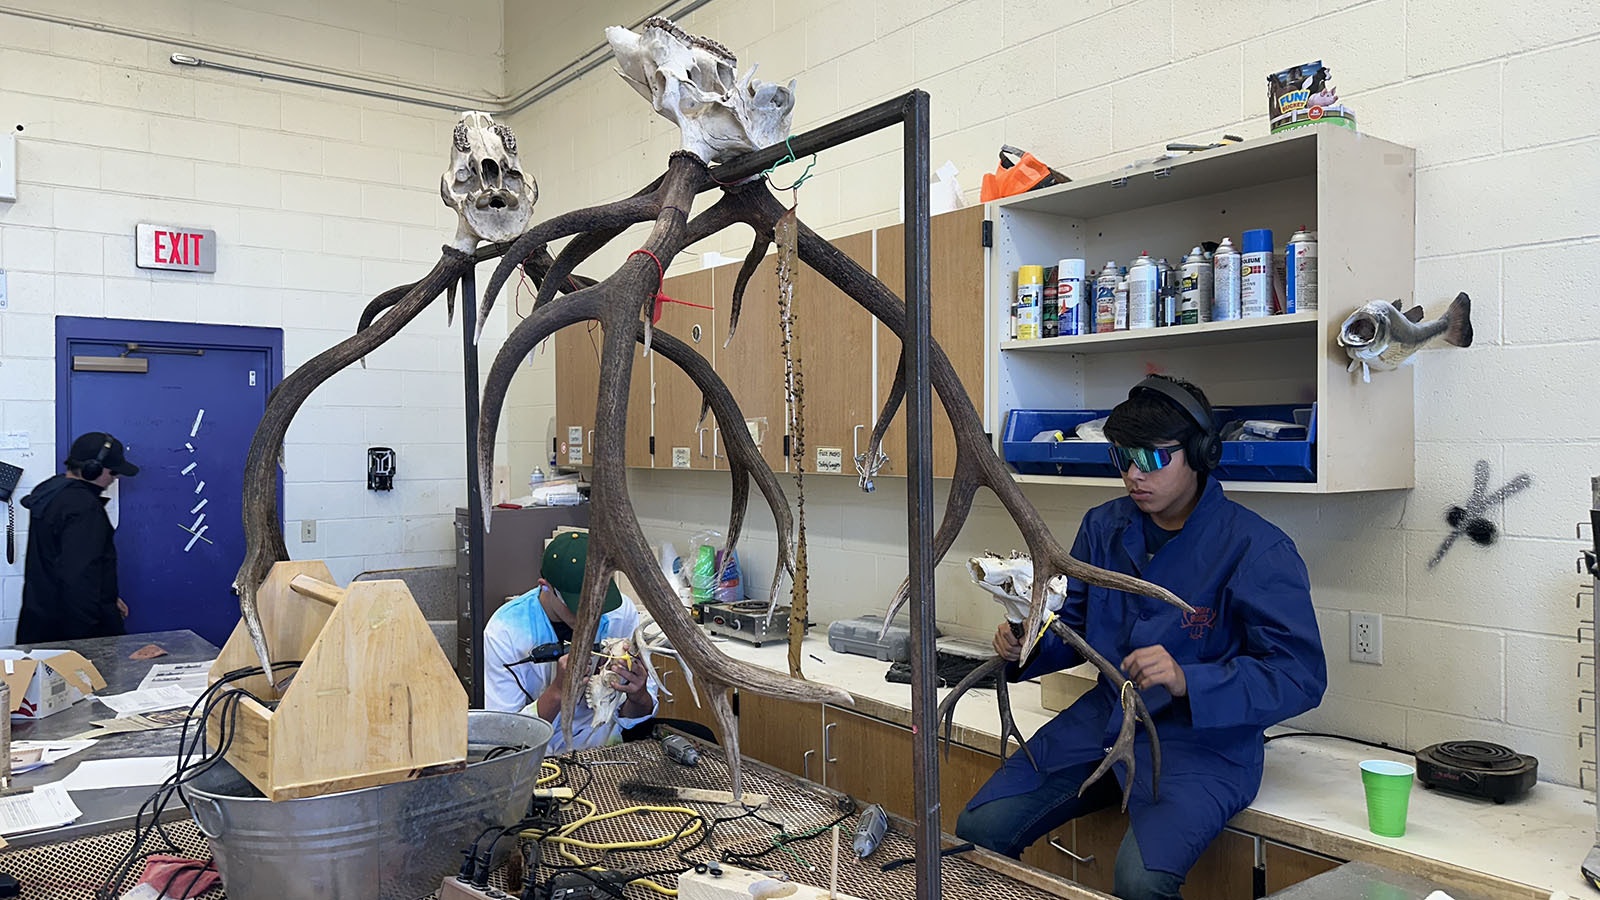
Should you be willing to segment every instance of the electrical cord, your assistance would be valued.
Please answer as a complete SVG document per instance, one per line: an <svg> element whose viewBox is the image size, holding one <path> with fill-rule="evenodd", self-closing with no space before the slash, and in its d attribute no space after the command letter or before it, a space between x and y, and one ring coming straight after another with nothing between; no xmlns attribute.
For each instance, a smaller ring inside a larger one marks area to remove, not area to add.
<svg viewBox="0 0 1600 900"><path fill-rule="evenodd" d="M1302 731L1289 731L1266 736L1263 744L1282 738L1299 737L1310 737L1340 740L1407 755L1415 755L1414 751L1395 746L1384 742L1376 742L1344 735L1324 732Z"/></svg>

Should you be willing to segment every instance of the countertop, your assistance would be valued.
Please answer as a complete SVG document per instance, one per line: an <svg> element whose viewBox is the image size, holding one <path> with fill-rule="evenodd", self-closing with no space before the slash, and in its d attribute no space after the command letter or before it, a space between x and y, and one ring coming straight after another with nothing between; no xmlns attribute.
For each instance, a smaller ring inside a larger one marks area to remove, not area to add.
<svg viewBox="0 0 1600 900"><path fill-rule="evenodd" d="M94 664L108 684L100 693L110 695L134 690L153 665L208 660L218 655L218 649L191 631L181 630L23 646L18 649L69 649L77 651ZM73 801L83 813L75 823L59 828L8 836L6 840L13 848L48 843L129 827L138 808L155 791L152 785L71 792ZM96 740L96 745L52 764L16 776L15 785L20 788L32 788L64 778L85 760L178 755L181 728L114 734ZM59 713L34 721L12 720L13 740L50 741L64 738L91 730L91 721L114 718L117 713L96 699L86 699ZM128 655L149 643L162 647L168 654L149 660L131 660ZM187 817L187 810L176 800L168 808L168 817Z"/></svg>
<svg viewBox="0 0 1600 900"><path fill-rule="evenodd" d="M1267 743L1263 784L1254 803L1230 822L1232 828L1340 859L1371 862L1396 871L1426 877L1456 876L1456 883L1498 896L1543 900L1561 891L1575 898L1600 897L1583 879L1579 867L1595 842L1596 818L1593 792L1541 781L1526 797L1502 806L1413 787L1407 835L1397 839L1379 837L1368 830L1358 764L1363 759L1382 758L1411 762L1409 757L1342 741L1285 736ZM804 677L851 692L857 713L910 727L911 686L883 681L889 664L867 657L836 653L828 647L825 627L815 627L805 640ZM956 742L987 752L999 752L998 725L993 690L974 690L956 707ZM1041 707L1038 683L1022 682L1011 687L1014 718L1023 735L1031 735L1055 715ZM786 673L788 649L781 643L759 647L723 638L717 644L728 656Z"/></svg>

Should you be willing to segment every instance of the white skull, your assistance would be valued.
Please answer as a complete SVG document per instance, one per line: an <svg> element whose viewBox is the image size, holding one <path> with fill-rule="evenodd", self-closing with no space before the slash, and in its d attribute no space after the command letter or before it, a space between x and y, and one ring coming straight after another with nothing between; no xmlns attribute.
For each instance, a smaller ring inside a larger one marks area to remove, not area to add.
<svg viewBox="0 0 1600 900"><path fill-rule="evenodd" d="M441 177L441 195L445 204L455 210L460 218L453 247L468 253L480 242L512 241L527 229L538 193L536 180L523 172L519 161L515 135L508 126L494 122L488 113L470 111L462 113L452 135L451 165Z"/></svg>
<svg viewBox="0 0 1600 900"><path fill-rule="evenodd" d="M708 162L723 162L782 141L787 137L794 104L794 80L786 86L755 80L755 65L742 77L736 78L736 59L728 49L708 38L689 35L669 20L655 16L644 23L640 34L619 26L606 28L607 39L619 64L618 73L663 116L681 127L683 147Z"/></svg>

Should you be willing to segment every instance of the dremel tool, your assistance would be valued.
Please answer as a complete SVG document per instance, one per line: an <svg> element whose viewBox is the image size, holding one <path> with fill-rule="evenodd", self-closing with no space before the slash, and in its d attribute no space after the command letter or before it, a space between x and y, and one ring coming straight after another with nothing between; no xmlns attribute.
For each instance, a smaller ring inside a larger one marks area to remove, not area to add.
<svg viewBox="0 0 1600 900"><path fill-rule="evenodd" d="M875 804L866 808L860 815L853 843L853 848L860 858L865 859L876 851L886 834L888 827L888 815L881 806Z"/></svg>
<svg viewBox="0 0 1600 900"><path fill-rule="evenodd" d="M663 752L668 759L685 766L693 766L697 765L700 755L698 748L687 739L680 735L671 734L664 736L661 740Z"/></svg>

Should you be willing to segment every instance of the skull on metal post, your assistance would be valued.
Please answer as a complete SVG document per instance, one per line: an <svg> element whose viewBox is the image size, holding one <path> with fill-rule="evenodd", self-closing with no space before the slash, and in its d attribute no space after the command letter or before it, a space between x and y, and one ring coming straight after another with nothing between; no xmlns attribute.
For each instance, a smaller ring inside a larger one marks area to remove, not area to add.
<svg viewBox="0 0 1600 900"><path fill-rule="evenodd" d="M606 29L607 40L619 64L618 73L664 117L681 127L683 147L708 162L722 162L786 139L794 106L794 80L785 86L754 79L756 66L737 78L736 58L726 47L706 37L690 35L666 18L654 17L645 21L639 34L618 25Z"/></svg>
<svg viewBox="0 0 1600 900"><path fill-rule="evenodd" d="M488 113L470 111L462 113L453 130L451 164L441 177L441 195L445 204L455 210L459 216L457 233L452 246L469 253L481 242L512 241L527 229L538 193L536 180L523 172L518 156L516 137L508 126L495 122Z"/></svg>

